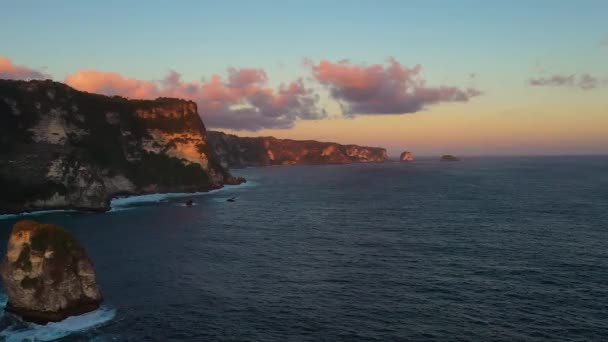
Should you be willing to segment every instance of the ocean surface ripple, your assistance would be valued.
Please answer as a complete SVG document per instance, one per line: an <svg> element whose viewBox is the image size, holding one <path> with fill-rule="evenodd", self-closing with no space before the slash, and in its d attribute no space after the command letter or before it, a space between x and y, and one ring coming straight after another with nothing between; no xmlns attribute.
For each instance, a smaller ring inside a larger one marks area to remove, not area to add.
<svg viewBox="0 0 608 342"><path fill-rule="evenodd" d="M3 317L0 321L0 337L12 342L27 339L73 341L374 341L599 341L608 339L608 157L529 157L525 158L469 158L457 163L441 163L433 159L402 163L252 168L234 172L251 180L246 186L229 187L219 192L193 196L197 206L185 207L183 197L165 196L119 201L116 210L103 214L65 212L41 214L33 218L63 225L83 243L95 264L107 308L75 323L44 330ZM19 217L0 219L0 251L3 255L10 228Z"/></svg>

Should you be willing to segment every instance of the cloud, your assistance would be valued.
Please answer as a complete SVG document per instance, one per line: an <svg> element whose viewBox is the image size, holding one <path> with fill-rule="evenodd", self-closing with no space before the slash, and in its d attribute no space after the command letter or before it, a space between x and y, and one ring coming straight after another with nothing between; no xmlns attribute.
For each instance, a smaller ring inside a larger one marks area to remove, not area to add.
<svg viewBox="0 0 608 342"><path fill-rule="evenodd" d="M420 75L421 66L417 65L412 68L403 67L397 60L390 58L386 65L361 66L352 64L347 60L340 61L335 63L322 59L317 65L307 59L304 64L311 68L315 79L328 88L331 96L341 103L345 115L350 116L365 114L399 114L414 113L422 110L431 105L446 102L465 102L473 97L481 95L480 91L473 88L463 89L452 86L429 87Z"/></svg>
<svg viewBox="0 0 608 342"><path fill-rule="evenodd" d="M76 89L108 95L118 95L131 98L177 97L196 101L199 106L199 111L208 127L255 131L266 128L291 128L297 120L310 120L326 118L326 112L318 108L318 96L305 86L302 80L297 80L274 89L267 86L267 75L263 69L240 69L230 68L226 80L216 73L208 80L187 82L182 81L180 73L171 70L161 81L147 81L128 78L116 73L91 70L83 70L67 76L65 82Z"/></svg>
<svg viewBox="0 0 608 342"><path fill-rule="evenodd" d="M50 75L38 70L32 69L24 66L16 65L12 62L9 58L0 56L0 79L49 79L52 77Z"/></svg>
<svg viewBox="0 0 608 342"><path fill-rule="evenodd" d="M68 75L65 79L65 83L79 90L95 93L99 93L107 95L118 95L130 98L155 98L160 95L159 86L156 82L144 81L125 77L117 73L109 72L102 72L90 69L79 71L73 74Z"/></svg>
<svg viewBox="0 0 608 342"><path fill-rule="evenodd" d="M271 87L265 70L253 68L229 68L225 75L215 74L208 78L194 81L184 81L181 74L170 70L161 80L142 80L128 77L119 73L87 69L77 71L66 76L63 82L79 90L113 96L117 95L129 98L154 99L160 97L174 97L192 100L198 103L199 112L208 127L252 131L269 128L291 128L298 120L315 120L327 118L327 113L319 105L319 95L301 79ZM305 60L306 67L312 71L312 82L319 83L329 90L331 97L339 102L345 116L365 114L401 114L418 112L432 105L444 102L465 102L482 93L474 88L460 88L452 86L429 87L420 75L421 65L408 69L392 58L384 65L358 66L345 60L334 63L324 60L316 64L309 60ZM0 57L0 77L14 79L51 78L48 74L23 66L14 65L8 58ZM589 77L581 79L581 87L594 87L595 79Z"/></svg>
<svg viewBox="0 0 608 342"><path fill-rule="evenodd" d="M564 87L578 87L584 90L588 90L597 88L606 84L606 81L585 73L579 75L573 74L569 75L557 74L547 77L532 78L527 82L532 86L541 86Z"/></svg>

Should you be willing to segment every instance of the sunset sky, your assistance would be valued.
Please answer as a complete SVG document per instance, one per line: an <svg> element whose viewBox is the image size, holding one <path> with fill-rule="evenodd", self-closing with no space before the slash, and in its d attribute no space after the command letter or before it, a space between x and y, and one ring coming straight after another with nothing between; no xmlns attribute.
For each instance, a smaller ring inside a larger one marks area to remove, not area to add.
<svg viewBox="0 0 608 342"><path fill-rule="evenodd" d="M4 2L0 8L0 78L24 79L51 78L82 90L136 98L171 96L195 99L207 127L249 136L268 135L284 138L323 140L386 147L393 156L407 149L418 155L455 154L459 155L608 154L608 1L214 1L108 1L95 3L82 1L26 1Z"/></svg>

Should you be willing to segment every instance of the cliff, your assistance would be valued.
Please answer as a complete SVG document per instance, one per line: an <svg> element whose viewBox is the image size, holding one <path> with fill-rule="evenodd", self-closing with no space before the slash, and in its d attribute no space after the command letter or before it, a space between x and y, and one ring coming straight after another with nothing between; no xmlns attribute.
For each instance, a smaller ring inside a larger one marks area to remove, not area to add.
<svg viewBox="0 0 608 342"><path fill-rule="evenodd" d="M303 141L284 139L279 139L272 137L240 137L216 131L208 131L209 141L222 166L230 168L240 168L250 166L284 165L305 164L341 164L361 162L383 162L389 160L385 148L359 146L355 145L345 145L329 142L321 142L309 140Z"/></svg>
<svg viewBox="0 0 608 342"><path fill-rule="evenodd" d="M130 100L120 97L110 97L78 91L64 84L50 81L18 81L0 80L0 214L47 209L66 209L107 210L112 196L158 192L185 192L204 191L221 186L232 179L228 172L216 160L207 140L206 130L199 116L195 102L166 98L151 100Z"/></svg>

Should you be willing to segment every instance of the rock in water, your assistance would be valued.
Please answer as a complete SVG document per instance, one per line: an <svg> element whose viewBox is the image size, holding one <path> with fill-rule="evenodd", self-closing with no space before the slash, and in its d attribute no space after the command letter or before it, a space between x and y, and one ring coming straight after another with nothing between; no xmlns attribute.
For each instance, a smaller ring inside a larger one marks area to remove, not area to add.
<svg viewBox="0 0 608 342"><path fill-rule="evenodd" d="M400 161L404 162L405 161L413 161L414 159L413 155L412 153L408 151L404 151L400 156Z"/></svg>
<svg viewBox="0 0 608 342"><path fill-rule="evenodd" d="M238 185L247 182L245 178L240 176L238 177L230 176L225 179L225 184L228 185Z"/></svg>
<svg viewBox="0 0 608 342"><path fill-rule="evenodd" d="M102 301L102 297L97 285L92 263L79 243L66 231L59 226L28 220L16 222L11 233L7 247L7 252L1 268L1 275L9 298L5 310L20 316L25 320L41 324L60 321L70 316L79 315L97 309Z"/></svg>
<svg viewBox="0 0 608 342"><path fill-rule="evenodd" d="M461 160L457 157L452 155L443 155L442 157L441 155L440 161L459 161Z"/></svg>

